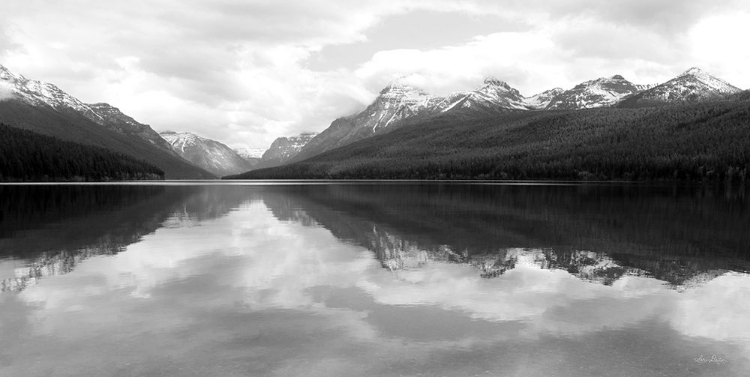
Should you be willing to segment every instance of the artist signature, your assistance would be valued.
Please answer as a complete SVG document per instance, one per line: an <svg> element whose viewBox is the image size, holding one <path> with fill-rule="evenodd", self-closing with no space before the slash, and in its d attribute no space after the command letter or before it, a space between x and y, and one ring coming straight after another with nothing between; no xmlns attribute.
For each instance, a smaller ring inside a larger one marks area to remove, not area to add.
<svg viewBox="0 0 750 377"><path fill-rule="evenodd" d="M712 355L709 357L702 355L694 359L695 362L701 364L722 364L726 362L727 360L721 357L715 356L717 355Z"/></svg>

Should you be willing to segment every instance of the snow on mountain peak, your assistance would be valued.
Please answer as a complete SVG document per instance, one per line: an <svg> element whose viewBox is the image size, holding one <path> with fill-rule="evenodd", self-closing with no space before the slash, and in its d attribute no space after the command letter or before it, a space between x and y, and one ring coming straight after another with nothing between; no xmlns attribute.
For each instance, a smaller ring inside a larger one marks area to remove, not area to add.
<svg viewBox="0 0 750 377"><path fill-rule="evenodd" d="M25 79L20 75L16 75L9 70L4 66L0 64L0 79L10 81L19 81L23 79Z"/></svg>
<svg viewBox="0 0 750 377"><path fill-rule="evenodd" d="M494 77L490 76L490 77L485 78L483 82L486 86L497 86L502 87L507 89L511 89L511 87L504 81L498 79Z"/></svg>
<svg viewBox="0 0 750 377"><path fill-rule="evenodd" d="M158 134L171 145L173 149L179 152L184 152L186 148L193 146L199 145L201 143L206 141L207 139L201 137L195 134L190 132L185 132L165 131Z"/></svg>
<svg viewBox="0 0 750 377"><path fill-rule="evenodd" d="M557 95L547 106L548 109L577 109L603 107L610 106L616 103L626 96L636 93L640 91L639 87L624 78L620 75L615 75L610 78L600 78L593 80L586 81L577 85L573 88Z"/></svg>
<svg viewBox="0 0 750 377"><path fill-rule="evenodd" d="M0 80L2 80L9 91L17 97L33 105L45 104L57 110L65 108L69 108L81 113L90 118L99 120L102 118L81 101L63 91L53 84L34 80L30 80L21 75L17 75L13 73L5 67L0 65Z"/></svg>
<svg viewBox="0 0 750 377"><path fill-rule="evenodd" d="M703 75L707 73L705 72L699 68L695 67L691 67L691 68L682 73L680 76L691 75L695 76L699 75Z"/></svg>
<svg viewBox="0 0 750 377"><path fill-rule="evenodd" d="M534 109L543 109L548 106L551 101L557 96L563 93L565 90L561 88L557 87L537 94L532 96L525 99L525 102L529 108Z"/></svg>
<svg viewBox="0 0 750 377"><path fill-rule="evenodd" d="M387 86L380 92L380 96L386 98L416 98L427 97L430 95L421 89L401 83L397 81L394 81Z"/></svg>
<svg viewBox="0 0 750 377"><path fill-rule="evenodd" d="M242 147L238 148L233 149L237 154L246 159L260 159L263 155L267 149L261 148L255 148Z"/></svg>
<svg viewBox="0 0 750 377"><path fill-rule="evenodd" d="M731 94L740 92L741 90L735 87L727 82L704 71L698 68L694 67L689 69L679 76L671 81L676 80L680 81L687 80L695 80L709 87L710 89L722 94Z"/></svg>

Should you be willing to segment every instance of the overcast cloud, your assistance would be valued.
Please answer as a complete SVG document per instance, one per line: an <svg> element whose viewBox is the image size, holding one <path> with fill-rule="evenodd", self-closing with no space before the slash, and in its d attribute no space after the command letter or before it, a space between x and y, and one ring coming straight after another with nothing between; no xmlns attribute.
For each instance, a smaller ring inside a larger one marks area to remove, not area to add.
<svg viewBox="0 0 750 377"><path fill-rule="evenodd" d="M58 2L39 0L5 0L0 18L0 64L27 77L51 82L86 102L108 102L157 130L191 131L235 146L266 147L277 137L325 129L333 119L355 112L367 105L388 82L398 77L437 94L477 88L486 75L503 79L527 96L554 87L569 88L584 80L620 74L637 83L660 83L696 65L746 90L750 85L750 53L743 41L750 32L750 3L741 0L683 1L654 0L618 1L581 0L567 1L515 0L485 1L401 0L360 4L349 0L265 1L206 0L115 1L73 0Z"/></svg>

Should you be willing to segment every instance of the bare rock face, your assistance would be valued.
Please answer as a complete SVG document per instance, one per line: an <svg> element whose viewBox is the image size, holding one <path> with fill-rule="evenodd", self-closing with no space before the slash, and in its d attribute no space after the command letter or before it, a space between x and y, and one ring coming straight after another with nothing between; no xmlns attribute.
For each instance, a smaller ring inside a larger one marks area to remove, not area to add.
<svg viewBox="0 0 750 377"><path fill-rule="evenodd" d="M279 166L289 161L296 156L303 148L308 143L318 134L316 133L304 133L294 136L277 138L263 154L259 162L253 169L256 169Z"/></svg>

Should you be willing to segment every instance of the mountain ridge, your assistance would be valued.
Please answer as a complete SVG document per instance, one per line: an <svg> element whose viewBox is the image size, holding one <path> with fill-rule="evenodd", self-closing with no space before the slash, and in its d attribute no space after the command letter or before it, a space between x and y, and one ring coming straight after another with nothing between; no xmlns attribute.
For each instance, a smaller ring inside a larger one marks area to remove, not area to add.
<svg viewBox="0 0 750 377"><path fill-rule="evenodd" d="M144 159L164 171L166 179L203 179L216 178L212 174L191 164L173 152L150 126L140 124L110 105L98 104L92 105L100 110L107 109L102 115L89 105L63 91L53 84L29 79L13 73L0 64L0 88L2 92L0 99L0 121L13 127L26 129L46 135L87 145L93 145L140 159Z"/></svg>
<svg viewBox="0 0 750 377"><path fill-rule="evenodd" d="M618 105L621 107L638 107L657 106L666 104L683 103L694 103L702 101L713 100L725 98L734 94L740 94L742 90L717 77L710 74L698 68L694 67L689 69L672 79L623 99Z"/></svg>
<svg viewBox="0 0 750 377"><path fill-rule="evenodd" d="M639 180L696 181L746 181L750 176L750 165L746 151L750 149L750 134L747 127L750 122L750 96L742 94L721 100L644 108L596 108L583 111L571 110L512 112L490 117L465 118L449 113L423 121L411 123L395 130L328 151L311 158L272 169L252 171L233 177L240 179L413 179L612 180L635 181Z"/></svg>

